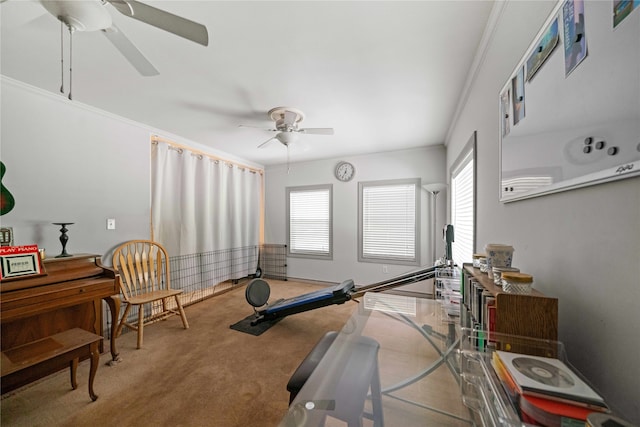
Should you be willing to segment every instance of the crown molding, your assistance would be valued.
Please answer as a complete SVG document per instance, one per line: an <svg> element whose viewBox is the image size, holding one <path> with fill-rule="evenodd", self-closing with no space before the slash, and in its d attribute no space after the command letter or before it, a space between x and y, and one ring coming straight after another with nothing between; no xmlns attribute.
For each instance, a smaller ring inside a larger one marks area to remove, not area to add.
<svg viewBox="0 0 640 427"><path fill-rule="evenodd" d="M491 11L481 39L479 44L460 96L450 125L447 131L445 139L445 146L448 145L452 133L457 123L460 114L470 95L471 89L478 75L480 69L485 62L488 49L497 29L497 25L503 13L507 1L495 1Z"/></svg>

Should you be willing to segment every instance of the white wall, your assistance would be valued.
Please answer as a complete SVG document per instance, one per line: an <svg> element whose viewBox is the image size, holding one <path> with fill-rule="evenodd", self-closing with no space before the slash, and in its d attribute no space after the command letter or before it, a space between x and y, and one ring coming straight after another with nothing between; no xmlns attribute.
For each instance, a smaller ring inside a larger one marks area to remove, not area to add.
<svg viewBox="0 0 640 427"><path fill-rule="evenodd" d="M110 265L110 251L120 242L131 239L146 239L150 237L150 135L157 134L203 151L208 151L195 143L178 139L170 135L135 122L68 100L63 96L54 95L9 79L1 77L1 124L0 157L7 170L2 182L16 200L15 209L0 218L1 225L13 227L17 245L34 243L45 249L49 257L58 255L61 251L59 226L53 226L51 222L75 222L69 226L67 252L104 255L104 264ZM106 218L116 218L116 230L106 230ZM244 164L258 166L239 159ZM231 160L237 160L230 156L222 155Z"/></svg>
<svg viewBox="0 0 640 427"><path fill-rule="evenodd" d="M514 264L534 276L537 290L559 299L559 318L560 340L566 344L570 360L605 396L612 406L632 422L640 425L640 365L637 360L640 349L640 312L637 305L640 300L640 178L634 178L507 204L499 203L499 159L498 98L500 89L544 22L556 2L507 2L481 68L472 86L466 103L447 141L447 164L449 168L474 130L478 130L477 213L477 251L481 251L487 242L503 242L515 246Z"/></svg>
<svg viewBox="0 0 640 427"><path fill-rule="evenodd" d="M75 222L69 226L67 252L103 254L118 243L129 238L149 238L150 193L149 130L79 107L62 96L53 97L2 80L2 135L1 156L8 170L2 182L15 197L16 205L12 211L1 217L2 226L13 226L16 244L36 244L46 249L48 257L61 253L59 226L53 226L51 222ZM116 230L106 231L106 218L116 218Z"/></svg>
<svg viewBox="0 0 640 427"><path fill-rule="evenodd" d="M388 273L383 273L382 264L364 263L357 261L358 182L407 178L421 178L423 184L445 181L445 153L443 145L429 148L397 151L375 154L292 164L288 174L286 165L273 166L265 168L265 243L286 243L286 187L322 184L333 184L333 261L288 258L287 274L291 277L336 282L351 278L359 285L374 283L417 268L409 266L388 265ZM430 226L429 212L431 211L429 194L421 189L421 266L432 265L433 256L430 252L431 238L429 234ZM339 182L334 176L334 169L339 161L348 161L355 165L356 171L355 177L348 183ZM440 237L446 208L443 197L439 196L437 205L438 213L436 234ZM437 256L441 255L443 248L441 239L437 238Z"/></svg>

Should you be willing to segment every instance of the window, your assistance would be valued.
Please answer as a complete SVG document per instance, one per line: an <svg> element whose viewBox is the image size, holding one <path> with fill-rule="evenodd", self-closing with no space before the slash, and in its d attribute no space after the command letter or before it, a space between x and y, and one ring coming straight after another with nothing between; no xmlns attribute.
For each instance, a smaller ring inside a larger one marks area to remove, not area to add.
<svg viewBox="0 0 640 427"><path fill-rule="evenodd" d="M419 193L420 179L410 179L389 181L363 182L359 183L359 223L358 230L359 248L358 261L363 262L383 262L391 264L417 265L419 261Z"/></svg>
<svg viewBox="0 0 640 427"><path fill-rule="evenodd" d="M476 166L475 155L476 133L474 133L451 168L451 222L454 228L454 241L452 245L452 257L455 263L459 266L466 262L471 262L475 246L475 196Z"/></svg>
<svg viewBox="0 0 640 427"><path fill-rule="evenodd" d="M290 187L286 188L287 198L287 229L288 255L294 257L332 259L332 185L318 185L316 186Z"/></svg>

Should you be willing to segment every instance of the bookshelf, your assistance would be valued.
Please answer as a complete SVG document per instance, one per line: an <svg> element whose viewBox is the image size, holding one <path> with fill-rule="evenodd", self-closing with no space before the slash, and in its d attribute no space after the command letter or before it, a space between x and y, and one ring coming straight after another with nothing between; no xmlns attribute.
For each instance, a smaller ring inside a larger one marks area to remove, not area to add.
<svg viewBox="0 0 640 427"><path fill-rule="evenodd" d="M461 314L463 326L467 326L502 334L552 340L558 340L558 299L546 296L537 290L533 290L531 294L512 294L503 291L501 287L495 285L492 279L470 264L463 264L462 298L465 308Z"/></svg>

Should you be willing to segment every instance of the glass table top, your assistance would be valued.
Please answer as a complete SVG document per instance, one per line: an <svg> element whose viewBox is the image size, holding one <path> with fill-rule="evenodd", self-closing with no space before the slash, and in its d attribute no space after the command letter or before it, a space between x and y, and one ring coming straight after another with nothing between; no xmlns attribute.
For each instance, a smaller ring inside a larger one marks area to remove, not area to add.
<svg viewBox="0 0 640 427"><path fill-rule="evenodd" d="M280 426L341 426L352 425L375 426L470 426L472 416L462 401L459 381L458 362L459 318L448 316L440 301L381 292L365 294L359 301L358 308L346 323L291 404Z"/></svg>

